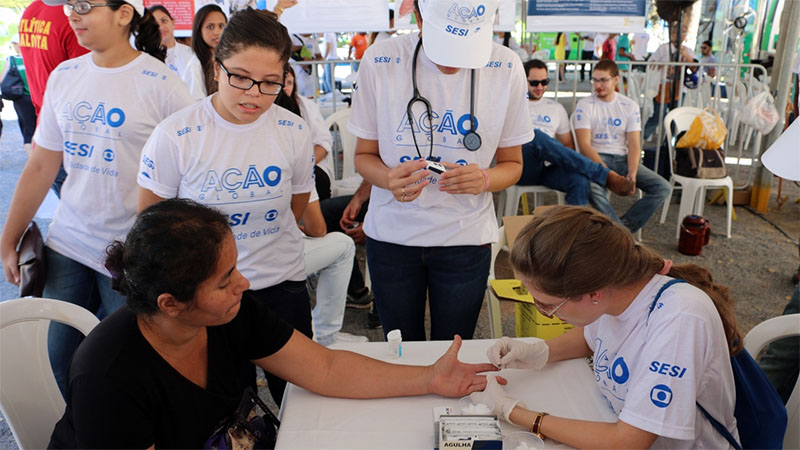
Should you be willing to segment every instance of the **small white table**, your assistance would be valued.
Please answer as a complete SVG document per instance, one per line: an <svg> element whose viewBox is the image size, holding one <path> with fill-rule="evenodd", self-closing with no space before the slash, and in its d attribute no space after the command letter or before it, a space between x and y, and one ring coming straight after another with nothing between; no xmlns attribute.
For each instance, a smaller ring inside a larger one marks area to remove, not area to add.
<svg viewBox="0 0 800 450"><path fill-rule="evenodd" d="M433 407L451 406L457 409L458 398L447 398L436 395L383 399L362 400L330 398L315 394L289 383L284 397L280 415L281 422L276 449L434 449ZM587 420L614 422L618 419L597 387L592 370L583 358L551 364L541 371L508 369L499 373L510 381L505 388L508 394L523 401L529 408L559 416ZM449 347L451 341L430 341L426 342L403 342L403 358L390 359L389 343L357 343L337 346L378 359L404 364L427 365L436 361ZM486 351L495 340L464 340L459 356L460 361L471 363L487 363ZM501 421L503 433L523 429ZM565 447L547 439L546 446L554 448Z"/></svg>

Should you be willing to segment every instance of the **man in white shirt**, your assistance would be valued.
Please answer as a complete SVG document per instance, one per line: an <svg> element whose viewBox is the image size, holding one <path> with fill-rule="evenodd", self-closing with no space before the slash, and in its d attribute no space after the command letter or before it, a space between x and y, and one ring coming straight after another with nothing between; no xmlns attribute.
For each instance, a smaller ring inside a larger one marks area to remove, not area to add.
<svg viewBox="0 0 800 450"><path fill-rule="evenodd" d="M592 182L590 200L594 207L614 220L626 226L632 233L638 231L669 196L671 190L668 182L663 178L640 163L641 157L640 137L641 127L640 112L637 103L625 96L614 91L619 79L619 72L616 64L609 60L602 60L595 66L592 76L594 91L593 95L578 102L575 113L575 124L577 140L581 153L594 161L602 164L635 182L630 194L638 187L645 193L620 219L611 205L603 186Z"/></svg>
<svg viewBox="0 0 800 450"><path fill-rule="evenodd" d="M607 187L619 195L628 195L634 186L633 182L611 170L602 164L595 162L575 151L567 113L563 106L555 100L543 98L549 82L547 65L542 61L534 58L524 64L528 82L528 107L535 134L534 140L522 146L523 156L523 171L518 185L541 185L564 192L569 205L587 205L589 200L590 181Z"/></svg>
<svg viewBox="0 0 800 450"><path fill-rule="evenodd" d="M323 56L326 61L329 61L339 59L337 53L338 42L337 33L334 32L324 33L323 42ZM331 92L335 88L334 75L335 64L330 63L326 63L324 67L322 92L326 93Z"/></svg>
<svg viewBox="0 0 800 450"><path fill-rule="evenodd" d="M644 32L634 33L632 52L635 60L640 61L644 61L648 53L647 48L650 37L648 33Z"/></svg>
<svg viewBox="0 0 800 450"><path fill-rule="evenodd" d="M315 37L311 34L291 34L294 55L291 58L296 61L309 61L322 59L320 49ZM313 74L314 74L312 65L295 65L296 81L296 87L298 95L304 97L313 97L315 92Z"/></svg>
<svg viewBox="0 0 800 450"><path fill-rule="evenodd" d="M581 60L590 60L594 59L594 51L595 33L586 33L579 35L581 40L583 41L581 56ZM581 81L585 81L585 64L581 64L580 71Z"/></svg>

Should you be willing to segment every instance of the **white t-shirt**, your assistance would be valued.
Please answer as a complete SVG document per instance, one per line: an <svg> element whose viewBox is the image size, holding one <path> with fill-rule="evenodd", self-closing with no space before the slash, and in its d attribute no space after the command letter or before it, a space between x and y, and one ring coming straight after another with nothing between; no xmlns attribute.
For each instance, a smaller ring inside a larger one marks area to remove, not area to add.
<svg viewBox="0 0 800 450"><path fill-rule="evenodd" d="M296 87L299 96L308 97L315 95L314 94L313 70L309 75L304 69L310 68L313 66L305 65L295 65L294 69L296 77ZM307 37L296 34L292 34L292 46L298 45L306 47L310 51L313 60L314 57L321 52L315 38L312 36Z"/></svg>
<svg viewBox="0 0 800 450"><path fill-rule="evenodd" d="M319 161L315 161L315 164L320 166L327 174L332 181L334 173L331 154L332 144L332 136L329 130L325 127L324 120L318 106L313 100L303 97L298 97L298 104L302 117L308 125L312 136L312 146L322 146L327 152L325 158Z"/></svg>
<svg viewBox="0 0 800 450"><path fill-rule="evenodd" d="M645 58L648 52L647 48L650 37L648 33L644 32L634 33L632 53L637 61L643 61Z"/></svg>
<svg viewBox="0 0 800 450"><path fill-rule="evenodd" d="M595 34L593 43L594 47L593 51L594 53L594 58L598 59L602 58L602 47L605 42L609 36L607 33L599 33Z"/></svg>
<svg viewBox="0 0 800 450"><path fill-rule="evenodd" d="M328 53L322 56L327 60L333 60L338 59L337 52L338 43L337 38L337 34L332 32L324 33L323 40L326 51L328 51L328 44L332 44Z"/></svg>
<svg viewBox="0 0 800 450"><path fill-rule="evenodd" d="M626 133L631 132L641 131L641 117L638 105L631 99L619 93L615 93L613 100L608 103L597 98L596 94L582 99L578 102L575 112L575 129L590 129L592 133L591 145L599 153L618 155L624 155L628 153Z"/></svg>
<svg viewBox="0 0 800 450"><path fill-rule="evenodd" d="M157 127L143 150L138 181L140 186L163 198L187 198L218 208L228 216L238 248L238 268L251 284L251 289L262 289L284 281L305 279L302 236L291 209L292 194L310 192L314 186L311 135L304 120L275 104L253 123L244 125L232 124L218 115L211 102L213 95L171 116Z"/></svg>
<svg viewBox="0 0 800 450"><path fill-rule="evenodd" d="M373 44L374 44L380 41L391 38L392 36L393 35L385 31L380 31L376 36L374 41Z"/></svg>
<svg viewBox="0 0 800 450"><path fill-rule="evenodd" d="M562 105L555 100L544 97L537 101L528 100L528 105L529 113L534 128L539 130L554 138L558 135L570 133L570 128L569 119L565 109Z"/></svg>
<svg viewBox="0 0 800 450"><path fill-rule="evenodd" d="M733 413L735 404L735 386L725 334L720 317L711 299L701 290L686 283L676 283L665 290L648 319L648 312L658 290L671 278L655 274L625 311L618 316L604 315L583 329L585 340L594 353L594 369L598 386L621 421L640 429L659 435L652 448L704 448L717 449L730 448L728 442L713 427L696 405L696 400L738 439L738 431Z"/></svg>
<svg viewBox="0 0 800 450"><path fill-rule="evenodd" d="M670 47L674 52L675 47L667 43L663 43L665 44L661 44L651 56L648 61L655 62L671 62ZM693 53L692 49L684 44L682 47L687 51L689 55L692 55ZM678 56L680 62L680 53Z"/></svg>
<svg viewBox="0 0 800 450"><path fill-rule="evenodd" d="M417 66L417 80L420 94L428 99L432 106L432 122L428 117L419 101L413 110L417 116L414 121L420 153L427 159L429 151L428 141L432 127L433 157L450 163L463 164L475 163L483 168L489 168L497 148L517 146L533 140L533 130L526 109L526 79L519 57L510 49L494 44L487 66L475 71L475 117L483 145L475 152L466 149L462 142L463 135L470 130L470 70L463 70L451 75L444 74L420 51ZM414 202L398 203L389 190L373 187L364 229L368 236L379 241L412 246L482 245L497 240L497 226L491 193L453 195L438 190L438 176L431 175L431 182ZM381 159L390 169L408 160L418 158L405 109L412 94L411 66L414 50L420 35L413 33L382 41L367 49L358 72L358 88L353 97L353 105L348 127L357 137L378 141Z"/></svg>
<svg viewBox="0 0 800 450"><path fill-rule="evenodd" d="M160 61L144 52L128 64L114 68L102 68L95 65L90 54L63 62L53 71L49 79L34 139L38 146L63 153L63 164L68 176L61 190L61 200L50 225L46 243L52 249L101 273L109 275L104 267L105 249L111 241L124 238L134 221L137 209L136 173L143 145L157 124L174 112L191 103L192 99L181 80Z"/></svg>
<svg viewBox="0 0 800 450"><path fill-rule="evenodd" d="M588 52L589 51L594 52L594 40L597 33L584 33L583 36L585 38L583 41L582 51L584 52Z"/></svg>
<svg viewBox="0 0 800 450"><path fill-rule="evenodd" d="M167 55L164 63L182 79L189 89L191 95L197 100L201 99L206 96L205 88L203 84L202 71L199 60L195 56L191 47L177 42L172 48L167 49Z"/></svg>

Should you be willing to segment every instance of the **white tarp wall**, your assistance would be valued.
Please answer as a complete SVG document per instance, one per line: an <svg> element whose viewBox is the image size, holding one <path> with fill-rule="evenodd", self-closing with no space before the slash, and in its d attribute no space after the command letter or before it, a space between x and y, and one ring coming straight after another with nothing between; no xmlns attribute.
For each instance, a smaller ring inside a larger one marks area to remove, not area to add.
<svg viewBox="0 0 800 450"><path fill-rule="evenodd" d="M568 31L616 33L633 32L641 32L645 26L647 0L528 0L526 28L530 32L555 32Z"/></svg>
<svg viewBox="0 0 800 450"><path fill-rule="evenodd" d="M280 20L291 33L322 33L326 32L379 31L389 30L388 5L388 0L302 0L292 7L285 10L281 16ZM267 0L267 9L273 10L278 0Z"/></svg>

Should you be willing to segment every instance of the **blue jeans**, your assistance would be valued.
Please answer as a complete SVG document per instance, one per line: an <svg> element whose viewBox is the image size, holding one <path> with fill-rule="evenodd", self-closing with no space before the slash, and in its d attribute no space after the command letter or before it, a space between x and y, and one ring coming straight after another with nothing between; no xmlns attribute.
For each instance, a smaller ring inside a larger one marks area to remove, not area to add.
<svg viewBox="0 0 800 450"><path fill-rule="evenodd" d="M385 334L394 329L401 329L403 340L412 341L426 340L425 323L426 298L430 298L431 340L451 340L456 333L466 339L472 338L483 301L490 267L491 251L489 246L417 247L387 243L367 238L366 249L376 308Z"/></svg>
<svg viewBox="0 0 800 450"><path fill-rule="evenodd" d="M355 244L349 236L338 232L331 232L320 238L303 237L304 249L303 253L307 275L318 273L319 277L316 289L316 304L312 312L312 318L317 342L326 346L332 344L336 339L336 334L341 330L344 318L348 284L350 279L355 252Z"/></svg>
<svg viewBox="0 0 800 450"><path fill-rule="evenodd" d="M639 164L636 180L636 187L643 191L645 195L634 203L622 217L618 217L609 200L604 187L592 182L590 201L593 207L625 226L633 233L642 228L653 214L663 203L671 193L670 185L665 179L643 165ZM598 154L609 168L624 176L628 174L627 155Z"/></svg>
<svg viewBox="0 0 800 450"><path fill-rule="evenodd" d="M322 91L323 93L327 93L331 92L335 86L333 81L334 77L335 64L331 63L326 63L323 70Z"/></svg>
<svg viewBox="0 0 800 450"><path fill-rule="evenodd" d="M60 191L62 186L66 179L67 175L62 163L51 187L51 188L58 198L60 199Z"/></svg>
<svg viewBox="0 0 800 450"><path fill-rule="evenodd" d="M43 297L66 301L81 306L95 314L101 320L115 311L125 303L125 298L111 288L110 278L45 246L47 269ZM51 365L60 390L64 396L68 382L67 370L73 354L83 339L83 334L70 326L55 322L51 322L48 335L48 351Z"/></svg>
<svg viewBox="0 0 800 450"><path fill-rule="evenodd" d="M566 193L566 200L569 205L587 205L589 201L589 192L590 182L605 186L609 170L601 164L594 162L572 149L565 147L557 140L535 128L535 136L534 140L522 146L523 158L523 169L521 178L517 184L522 186L541 185ZM545 166L545 161L551 162L550 166Z"/></svg>

